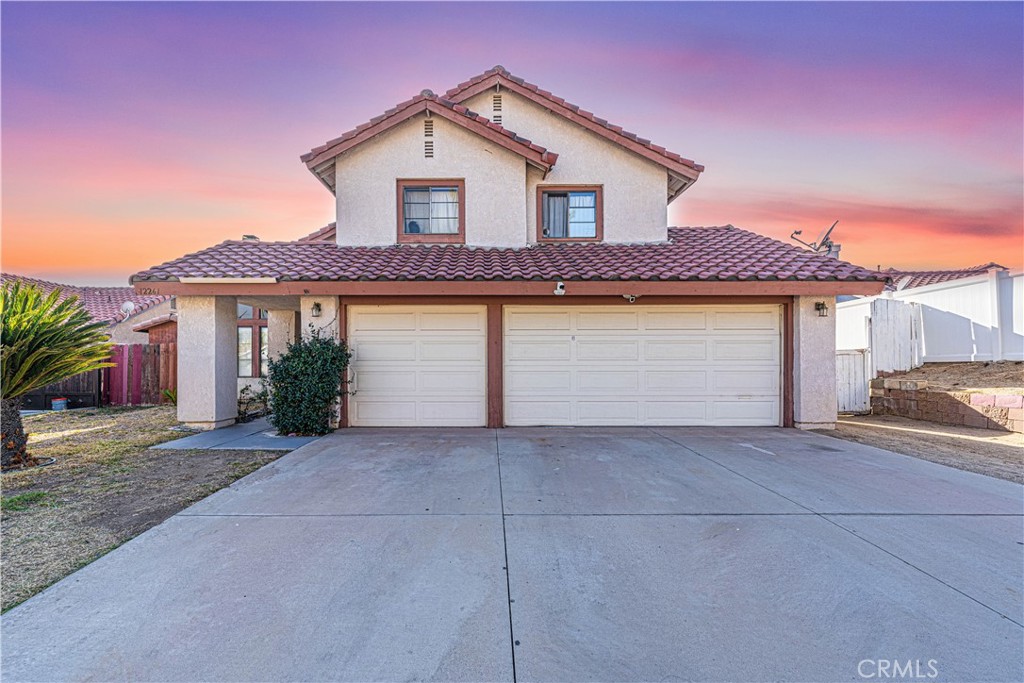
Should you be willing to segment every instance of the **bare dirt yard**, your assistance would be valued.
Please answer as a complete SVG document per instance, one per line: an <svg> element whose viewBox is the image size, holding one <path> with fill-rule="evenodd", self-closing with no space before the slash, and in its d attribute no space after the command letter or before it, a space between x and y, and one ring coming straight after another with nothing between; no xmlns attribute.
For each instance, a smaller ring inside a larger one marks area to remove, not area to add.
<svg viewBox="0 0 1024 683"><path fill-rule="evenodd" d="M840 416L836 430L819 430L820 433L920 458L959 469L1017 482L1024 483L1024 434L939 424L892 416Z"/></svg>
<svg viewBox="0 0 1024 683"><path fill-rule="evenodd" d="M53 465L3 474L0 525L0 581L4 611L195 502L279 457L282 452L213 450L180 451L150 449L156 444L186 435L169 429L177 423L173 406L145 408L105 408L45 413L25 418L25 429L30 433L29 450L33 456L58 459Z"/></svg>
<svg viewBox="0 0 1024 683"><path fill-rule="evenodd" d="M1019 395L1024 394L1024 362L1016 361L1001 361L997 362L970 362L928 363L907 373L900 374L896 379L905 380L923 380L929 382L929 388L950 391L978 391L990 394L1002 394Z"/></svg>

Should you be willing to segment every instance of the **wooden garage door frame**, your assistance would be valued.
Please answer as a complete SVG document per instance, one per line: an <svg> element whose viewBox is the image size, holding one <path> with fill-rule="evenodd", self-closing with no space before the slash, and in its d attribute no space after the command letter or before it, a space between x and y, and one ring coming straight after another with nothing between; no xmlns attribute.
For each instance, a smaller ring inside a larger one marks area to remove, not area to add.
<svg viewBox="0 0 1024 683"><path fill-rule="evenodd" d="M487 305L487 427L492 428L504 427L503 403L503 307L507 305L631 305L619 296L568 296L564 297L542 296L404 295L351 295L339 297L339 328L348 334L347 315L349 306L378 305ZM690 296L644 296L640 301L645 305L692 305L775 304L783 306L782 355L783 378L782 399L783 427L794 427L794 413L793 409L795 353L793 340L795 308L793 296L752 295L722 296L694 295ZM348 427L348 395L342 397L340 427Z"/></svg>
<svg viewBox="0 0 1024 683"><path fill-rule="evenodd" d="M505 423L524 426L560 425L747 425L778 426L784 422L784 310L780 304L750 304L674 305L596 306L581 302L571 306L506 306L503 312L505 361ZM685 383L697 381L691 390L682 389ZM622 362L607 361L622 355ZM539 353L549 360L537 360Z"/></svg>

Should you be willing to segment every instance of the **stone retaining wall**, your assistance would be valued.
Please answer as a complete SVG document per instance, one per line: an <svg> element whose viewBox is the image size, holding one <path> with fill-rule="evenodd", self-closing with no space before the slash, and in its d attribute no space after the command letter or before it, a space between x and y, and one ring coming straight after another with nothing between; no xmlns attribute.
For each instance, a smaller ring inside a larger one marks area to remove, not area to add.
<svg viewBox="0 0 1024 683"><path fill-rule="evenodd" d="M929 389L928 382L885 378L870 381L870 395L872 414L892 415L950 425L959 425L1005 431L1024 432L1024 395L1000 395L971 392L960 392Z"/></svg>

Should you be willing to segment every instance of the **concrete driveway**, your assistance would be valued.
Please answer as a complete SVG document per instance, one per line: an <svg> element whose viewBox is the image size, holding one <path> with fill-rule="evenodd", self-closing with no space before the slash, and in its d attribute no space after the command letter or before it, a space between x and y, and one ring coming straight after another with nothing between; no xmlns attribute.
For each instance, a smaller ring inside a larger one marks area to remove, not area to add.
<svg viewBox="0 0 1024 683"><path fill-rule="evenodd" d="M610 429L347 430L301 448L172 518L2 617L2 680L266 681L391 680L553 681L778 680L844 681L897 679L1018 681L1024 679L1022 486L827 437L781 429Z"/></svg>

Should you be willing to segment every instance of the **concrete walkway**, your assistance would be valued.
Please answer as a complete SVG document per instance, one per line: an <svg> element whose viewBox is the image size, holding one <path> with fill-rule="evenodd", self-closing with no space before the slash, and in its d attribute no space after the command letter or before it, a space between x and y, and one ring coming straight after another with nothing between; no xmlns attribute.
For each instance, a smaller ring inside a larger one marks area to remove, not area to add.
<svg viewBox="0 0 1024 683"><path fill-rule="evenodd" d="M823 436L779 429L625 429L346 430L293 452L175 516L4 615L2 677L6 681L40 680L309 681L500 680L560 681L853 681L891 678L894 660L938 681L1024 680L1022 486Z"/></svg>
<svg viewBox="0 0 1024 683"><path fill-rule="evenodd" d="M157 449L190 450L220 449L229 450L285 450L290 451L312 443L322 437L279 436L274 428L268 423L267 418L260 418L251 422L232 425L224 428L197 433L180 439L159 444L151 447Z"/></svg>

